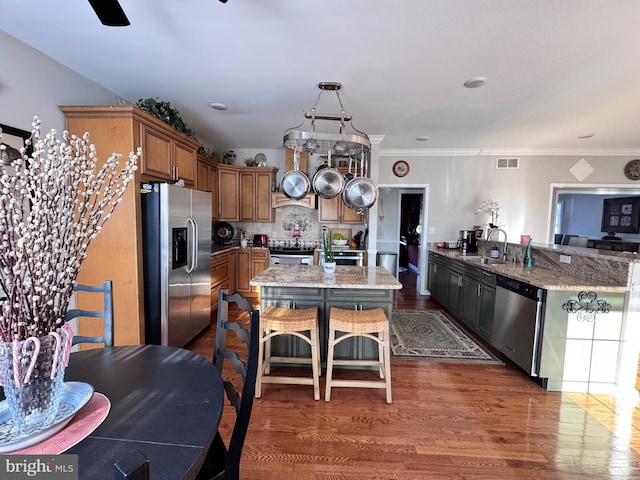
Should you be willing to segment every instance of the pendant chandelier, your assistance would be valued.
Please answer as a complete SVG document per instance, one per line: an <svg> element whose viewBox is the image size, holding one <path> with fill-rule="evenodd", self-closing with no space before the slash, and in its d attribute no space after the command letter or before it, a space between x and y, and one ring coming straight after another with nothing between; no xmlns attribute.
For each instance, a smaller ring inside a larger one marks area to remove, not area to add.
<svg viewBox="0 0 640 480"><path fill-rule="evenodd" d="M368 157L371 145L369 138L366 134L354 128L351 123L352 117L346 113L339 94L342 84L335 82L322 82L318 84L320 91L315 103L309 112L305 113L303 122L299 125L286 130L283 139L283 143L285 147L298 152L307 152L313 154L343 156L354 156L364 158ZM322 94L327 91L335 92L340 108L340 113L336 114L328 113L317 113L317 106ZM316 132L316 121L339 122L339 126L334 133ZM308 129L302 128L309 119L311 124Z"/></svg>

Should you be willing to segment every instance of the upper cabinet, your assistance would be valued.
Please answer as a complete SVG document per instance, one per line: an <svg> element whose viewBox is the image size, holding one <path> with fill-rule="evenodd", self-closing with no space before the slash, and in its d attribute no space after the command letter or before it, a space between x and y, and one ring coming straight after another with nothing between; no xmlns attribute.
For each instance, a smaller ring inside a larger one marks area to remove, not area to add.
<svg viewBox="0 0 640 480"><path fill-rule="evenodd" d="M275 179L275 169L267 167L247 167L247 169L240 172L240 221L269 222L274 221L274 212L271 202L271 191L272 185Z"/></svg>
<svg viewBox="0 0 640 480"><path fill-rule="evenodd" d="M290 171L294 169L294 151L285 147L285 172ZM299 170L304 171L302 172L308 173L308 152L301 152L299 159Z"/></svg>
<svg viewBox="0 0 640 480"><path fill-rule="evenodd" d="M222 221L239 221L239 203L238 199L239 185L239 178L238 167L233 167L219 163L218 168L218 219Z"/></svg>
<svg viewBox="0 0 640 480"><path fill-rule="evenodd" d="M218 164L219 202L219 220L226 221L271 222L275 219L274 211L271 200L271 187L275 179L276 167L241 167L230 165Z"/></svg>
<svg viewBox="0 0 640 480"><path fill-rule="evenodd" d="M356 213L345 205L342 198L342 194L330 199L318 198L318 220L320 223L335 224L363 224L366 220L364 216Z"/></svg>
<svg viewBox="0 0 640 480"><path fill-rule="evenodd" d="M212 220L219 220L218 213L218 174L216 164L212 163L202 155L198 155L197 160L197 176L196 189L203 191L207 191L212 193Z"/></svg>
<svg viewBox="0 0 640 480"><path fill-rule="evenodd" d="M187 186L194 187L196 182L196 169L197 151L200 145L197 141L177 132L171 127L161 122L160 126L145 122L140 122L140 145L145 153L140 162L140 169L142 180L164 180L169 182L183 180Z"/></svg>
<svg viewBox="0 0 640 480"><path fill-rule="evenodd" d="M361 215L356 213L345 205L343 199L342 194L341 194L331 199L326 199L318 196L318 220L320 223L335 224L363 224L366 220L366 213ZM344 176L349 172L348 168L340 167L338 169Z"/></svg>

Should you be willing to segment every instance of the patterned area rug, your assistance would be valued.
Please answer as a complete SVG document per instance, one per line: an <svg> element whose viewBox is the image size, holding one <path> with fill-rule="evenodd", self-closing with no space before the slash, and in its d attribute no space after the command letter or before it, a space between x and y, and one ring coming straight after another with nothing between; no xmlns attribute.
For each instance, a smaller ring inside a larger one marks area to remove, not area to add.
<svg viewBox="0 0 640 480"><path fill-rule="evenodd" d="M391 340L393 356L400 357L441 361L458 361L499 364L503 363L493 355L473 340L450 320L441 310L394 310L392 316Z"/></svg>

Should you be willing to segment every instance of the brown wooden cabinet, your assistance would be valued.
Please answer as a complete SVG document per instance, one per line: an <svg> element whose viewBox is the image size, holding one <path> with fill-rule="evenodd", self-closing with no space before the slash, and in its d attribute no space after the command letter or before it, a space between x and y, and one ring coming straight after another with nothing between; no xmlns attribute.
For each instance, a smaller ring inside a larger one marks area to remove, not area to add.
<svg viewBox="0 0 640 480"><path fill-rule="evenodd" d="M270 258L268 249L264 248L248 248L246 249L240 249L236 251L237 257L236 284L236 291L246 296L255 297L259 295L259 287L254 287L249 284L251 279L269 267Z"/></svg>
<svg viewBox="0 0 640 480"><path fill-rule="evenodd" d="M219 288L227 289L229 293L235 293L235 287L236 255L235 250L212 255L211 258L211 303L212 319L216 309L218 308Z"/></svg>
<svg viewBox="0 0 640 480"><path fill-rule="evenodd" d="M177 167L177 175L184 179L186 184L195 184L196 154L200 144L149 114L132 105L124 106L64 106L60 107L66 118L66 129L71 133L79 136L89 131L91 143L96 146L99 161L104 162L112 152L119 152L127 159L130 152L142 146L142 156L134 178L127 188L121 202L110 219L90 246L78 277L79 283L100 285L106 280L113 281L115 345L143 344L145 340L144 323L144 290L143 286L140 182L152 180L174 180L171 167ZM101 326L97 325L79 326L79 334L93 336L101 335ZM185 166L191 161L191 170Z"/></svg>
<svg viewBox="0 0 640 480"><path fill-rule="evenodd" d="M226 165L221 164L218 168L218 219L222 221L238 221L239 217L239 205L238 201L239 185L239 175L237 169Z"/></svg>
<svg viewBox="0 0 640 480"><path fill-rule="evenodd" d="M271 204L271 191L272 185L275 179L275 171L273 168L257 167L246 167L248 168L240 172L240 221L271 222L275 220L274 210Z"/></svg>
<svg viewBox="0 0 640 480"><path fill-rule="evenodd" d="M294 151L285 147L285 172L293 170L294 166ZM301 152L299 159L299 170L304 171L302 172L308 173L308 152Z"/></svg>
<svg viewBox="0 0 640 480"><path fill-rule="evenodd" d="M275 167L241 167L219 164L218 168L219 200L219 220L226 221L271 222L276 218L271 203L271 187L275 179Z"/></svg>
<svg viewBox="0 0 640 480"><path fill-rule="evenodd" d="M355 214L357 213L345 206L341 195L330 199L319 198L318 203L318 220L320 223L335 224L362 224L366 221L364 215Z"/></svg>
<svg viewBox="0 0 640 480"><path fill-rule="evenodd" d="M212 220L218 220L218 193L218 174L216 166L204 157L199 155L197 161L197 178L196 189L204 191L208 191L212 193L212 212L211 210Z"/></svg>
<svg viewBox="0 0 640 480"><path fill-rule="evenodd" d="M195 186L196 180L196 166L197 150L201 144L185 135L184 138L176 137L177 132L169 126L161 122L161 126L145 122L140 122L140 145L145 153L141 158L139 167L141 176L143 181L150 180L177 181L183 179L186 186Z"/></svg>

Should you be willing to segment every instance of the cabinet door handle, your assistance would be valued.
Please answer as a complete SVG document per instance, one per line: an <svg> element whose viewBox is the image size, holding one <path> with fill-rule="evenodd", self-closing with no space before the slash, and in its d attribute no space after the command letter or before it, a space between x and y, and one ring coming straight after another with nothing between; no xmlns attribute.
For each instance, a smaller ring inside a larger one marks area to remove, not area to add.
<svg viewBox="0 0 640 480"><path fill-rule="evenodd" d="M477 296L480 297L482 293L482 284L478 284L477 292Z"/></svg>

